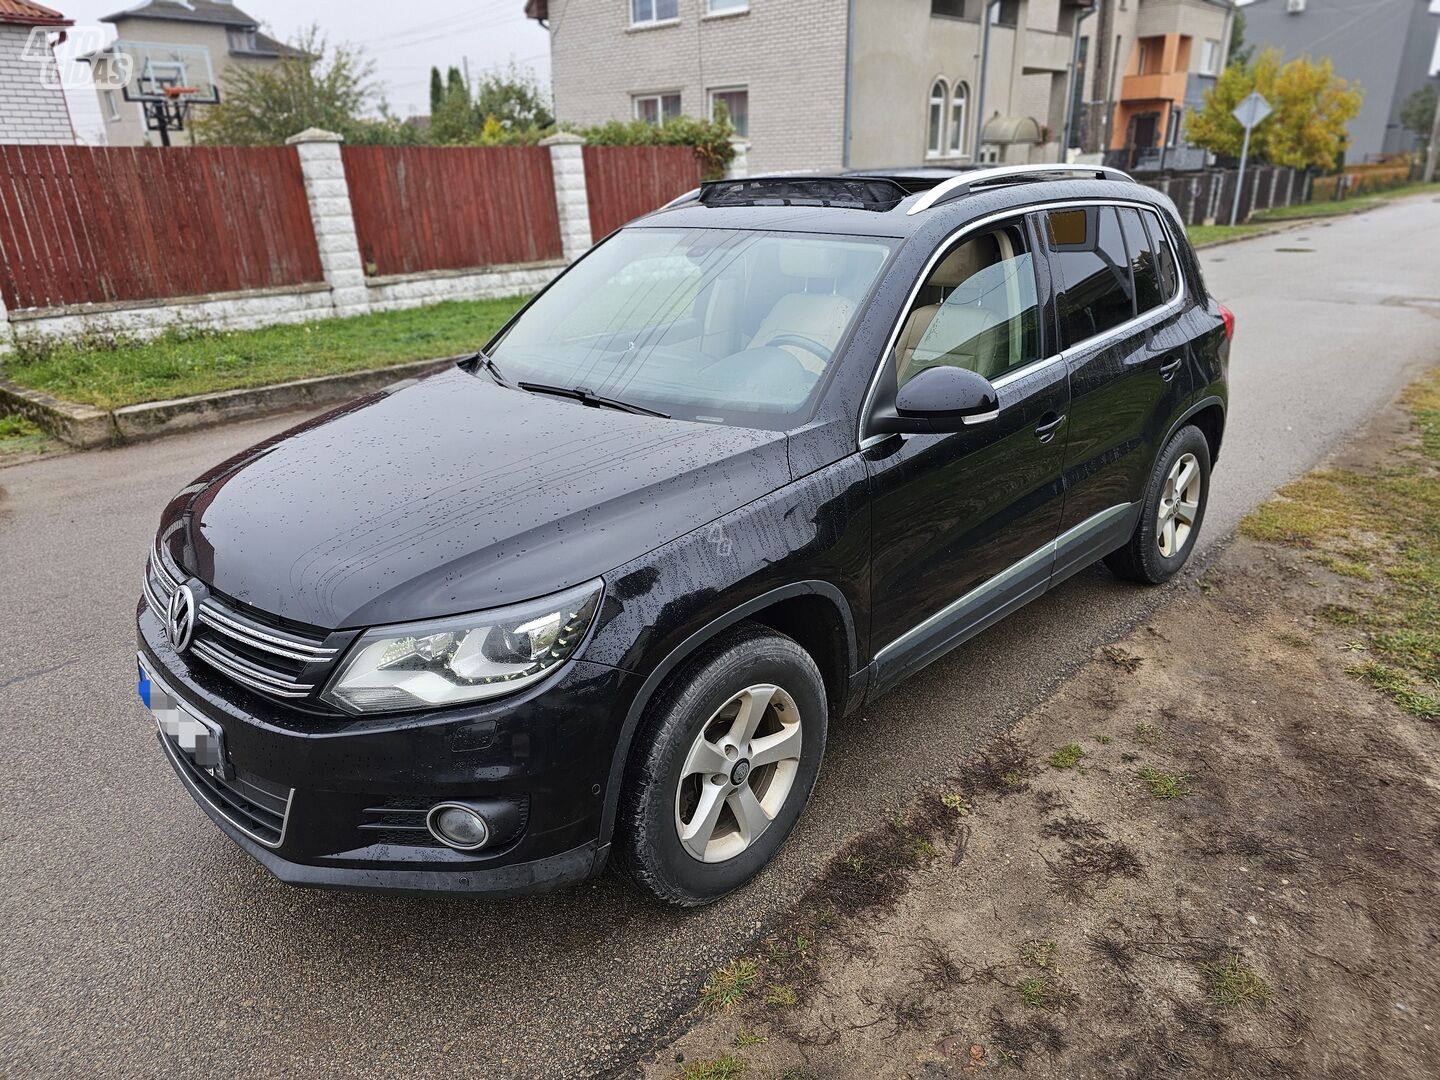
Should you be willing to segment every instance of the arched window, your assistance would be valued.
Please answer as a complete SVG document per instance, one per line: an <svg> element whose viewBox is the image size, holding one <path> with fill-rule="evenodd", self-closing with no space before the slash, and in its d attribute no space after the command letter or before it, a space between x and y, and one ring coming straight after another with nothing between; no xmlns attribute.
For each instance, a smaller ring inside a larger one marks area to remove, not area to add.
<svg viewBox="0 0 1440 1080"><path fill-rule="evenodd" d="M950 115L948 145L948 152L953 155L960 155L964 153L966 141L966 124L968 100L968 85L962 81L956 82L950 105Z"/></svg>
<svg viewBox="0 0 1440 1080"><path fill-rule="evenodd" d="M944 79L937 79L932 85L929 102L927 156L937 157L944 154L945 126L945 119L948 97L948 88Z"/></svg>

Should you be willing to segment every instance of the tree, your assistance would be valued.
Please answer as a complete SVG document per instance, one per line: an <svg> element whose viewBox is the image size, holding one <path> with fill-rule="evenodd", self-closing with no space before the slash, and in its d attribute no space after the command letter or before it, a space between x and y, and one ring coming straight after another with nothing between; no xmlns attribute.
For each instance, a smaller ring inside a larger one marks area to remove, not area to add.
<svg viewBox="0 0 1440 1080"><path fill-rule="evenodd" d="M1187 124L1188 140L1221 156L1238 157L1245 132L1231 112L1247 95L1256 90L1271 104L1273 111L1252 133L1250 153L1275 165L1330 170L1338 165L1346 143L1345 124L1359 113L1363 95L1361 89L1334 75L1332 61L1327 57L1316 63L1303 56L1282 64L1280 51L1266 48L1251 64L1231 64L1222 72L1214 88L1206 92L1203 107Z"/></svg>
<svg viewBox="0 0 1440 1080"><path fill-rule="evenodd" d="M432 106L431 137L436 143L459 145L535 141L555 124L546 93L533 73L512 63L504 68L494 68L481 75L472 88L467 85L456 68L451 68L447 86L438 107Z"/></svg>
<svg viewBox="0 0 1440 1080"><path fill-rule="evenodd" d="M431 115L438 111L444 99L445 93L444 83L438 67L432 65L430 77L429 98Z"/></svg>
<svg viewBox="0 0 1440 1080"><path fill-rule="evenodd" d="M373 80L374 66L360 51L344 44L331 48L316 25L303 32L296 45L305 54L303 58L285 59L267 67L232 66L221 103L207 108L193 125L200 142L213 145L278 145L297 132L312 127L338 132L348 139L370 129L371 123L361 120L361 112L378 97ZM374 141L358 137L353 141Z"/></svg>
<svg viewBox="0 0 1440 1080"><path fill-rule="evenodd" d="M1251 63L1254 52L1254 45L1246 46L1244 36L1246 25L1245 17L1242 10L1236 9L1233 14L1230 39L1226 62L1227 66L1234 64L1247 65Z"/></svg>
<svg viewBox="0 0 1440 1080"><path fill-rule="evenodd" d="M1435 86L1432 82L1411 94L1403 104L1400 116L1401 122L1404 127L1417 135L1421 146L1427 148L1434 128L1437 107L1440 103L1440 97Z"/></svg>
<svg viewBox="0 0 1440 1080"><path fill-rule="evenodd" d="M552 127L556 121L550 111L548 97L532 70L518 67L513 61L507 67L491 69L479 78L474 89L474 101L475 111L482 124L492 116L508 128L526 128L543 129Z"/></svg>

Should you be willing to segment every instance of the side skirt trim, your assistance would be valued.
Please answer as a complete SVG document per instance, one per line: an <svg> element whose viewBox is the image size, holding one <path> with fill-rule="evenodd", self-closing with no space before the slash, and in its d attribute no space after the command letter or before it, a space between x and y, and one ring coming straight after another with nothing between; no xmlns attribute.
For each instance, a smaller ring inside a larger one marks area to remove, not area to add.
<svg viewBox="0 0 1440 1080"><path fill-rule="evenodd" d="M870 687L872 695L889 688L1040 595L1058 581L1124 543L1133 530L1138 504L1126 503L1114 505L1086 519L998 573L877 651L873 664L876 674ZM1057 566L1065 569L1056 577Z"/></svg>

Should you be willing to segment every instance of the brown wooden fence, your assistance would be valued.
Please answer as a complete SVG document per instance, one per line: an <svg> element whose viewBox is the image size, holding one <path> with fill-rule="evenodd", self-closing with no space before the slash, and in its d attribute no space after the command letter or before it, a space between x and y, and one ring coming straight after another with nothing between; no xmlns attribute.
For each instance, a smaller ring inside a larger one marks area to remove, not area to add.
<svg viewBox="0 0 1440 1080"><path fill-rule="evenodd" d="M563 251L549 150L542 147L344 147L342 154L361 254L369 274L380 275L537 262L562 258Z"/></svg>
<svg viewBox="0 0 1440 1080"><path fill-rule="evenodd" d="M178 297L321 281L323 277L298 158L294 148L110 148L0 145L0 293L9 309L43 308L82 303Z"/></svg>
<svg viewBox="0 0 1440 1080"><path fill-rule="evenodd" d="M628 221L659 207L699 185L701 176L699 161L691 148L683 146L585 146L583 154L592 235L596 242Z"/></svg>

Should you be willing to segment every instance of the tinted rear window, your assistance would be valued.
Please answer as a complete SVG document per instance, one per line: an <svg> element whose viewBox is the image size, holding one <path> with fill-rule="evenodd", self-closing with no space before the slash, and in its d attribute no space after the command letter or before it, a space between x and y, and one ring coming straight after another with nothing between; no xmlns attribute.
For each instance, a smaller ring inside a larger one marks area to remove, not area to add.
<svg viewBox="0 0 1440 1080"><path fill-rule="evenodd" d="M1157 265L1164 297L1167 301L1175 296L1178 284L1178 279L1175 255L1167 234L1158 216L1153 211L1145 211L1143 215L1157 255Z"/></svg>
<svg viewBox="0 0 1440 1080"><path fill-rule="evenodd" d="M1126 207L1118 209L1129 258L1134 284L1137 314L1142 314L1164 304L1169 294L1163 291L1157 265L1157 255L1138 210Z"/></svg>
<svg viewBox="0 0 1440 1080"><path fill-rule="evenodd" d="M1052 263L1056 269L1059 317L1064 346L1072 345L1126 322L1135 315L1132 275L1116 209L1108 205L1049 212L1047 229Z"/></svg>

